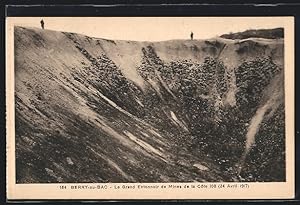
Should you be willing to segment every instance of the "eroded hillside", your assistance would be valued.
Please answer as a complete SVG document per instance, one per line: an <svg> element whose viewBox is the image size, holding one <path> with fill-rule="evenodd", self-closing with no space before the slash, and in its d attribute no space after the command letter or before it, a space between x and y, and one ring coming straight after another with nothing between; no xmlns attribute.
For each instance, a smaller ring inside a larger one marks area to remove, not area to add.
<svg viewBox="0 0 300 205"><path fill-rule="evenodd" d="M285 181L285 175L283 64L283 39L258 39L230 40L221 38L205 40L177 40L158 42L117 41L93 38L77 34L30 28L15 27L15 80L17 183L52 182L151 182L260 181Z"/></svg>

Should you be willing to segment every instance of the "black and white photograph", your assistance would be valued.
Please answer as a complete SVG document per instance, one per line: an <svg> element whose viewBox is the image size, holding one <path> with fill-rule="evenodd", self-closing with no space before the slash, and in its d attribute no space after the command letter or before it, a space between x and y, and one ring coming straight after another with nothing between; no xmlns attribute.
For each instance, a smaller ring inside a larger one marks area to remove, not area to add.
<svg viewBox="0 0 300 205"><path fill-rule="evenodd" d="M284 21L267 18L245 18L233 17L229 18L179 17L73 17L30 17L16 18L13 25L13 66L14 134L13 138L14 152L15 184L90 183L133 183L169 183L216 183L287 182L287 144L286 85L286 66L285 51L286 33Z"/></svg>

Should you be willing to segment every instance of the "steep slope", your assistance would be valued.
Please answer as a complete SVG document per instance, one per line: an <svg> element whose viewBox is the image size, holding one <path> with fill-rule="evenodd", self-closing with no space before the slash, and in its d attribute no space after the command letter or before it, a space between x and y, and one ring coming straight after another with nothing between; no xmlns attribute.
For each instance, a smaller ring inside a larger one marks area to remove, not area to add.
<svg viewBox="0 0 300 205"><path fill-rule="evenodd" d="M48 182L163 182L194 181L273 180L284 181L284 108L282 84L283 80L283 39L272 40L252 39L237 41L218 38L203 41L193 40L176 40L161 42L149 42L117 41L93 38L77 34L30 28L15 27L15 82L17 183ZM265 134L273 136L272 141L279 150L253 150L262 148L271 141L263 139ZM261 120L255 130L252 120L262 108ZM265 171L275 164L279 171L273 174ZM252 150L255 136L260 140ZM263 160L256 155L268 155ZM278 93L275 98L269 93ZM239 170L236 166L243 166Z"/></svg>

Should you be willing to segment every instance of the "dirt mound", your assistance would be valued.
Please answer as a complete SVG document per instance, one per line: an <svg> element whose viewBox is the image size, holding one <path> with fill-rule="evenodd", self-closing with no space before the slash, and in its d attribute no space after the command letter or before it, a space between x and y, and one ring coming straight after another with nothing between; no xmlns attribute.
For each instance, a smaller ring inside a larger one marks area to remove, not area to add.
<svg viewBox="0 0 300 205"><path fill-rule="evenodd" d="M282 28L276 28L272 29L261 29L255 30L253 29L242 32L241 32L226 34L221 35L222 38L233 39L240 39L255 38L259 38L274 39L283 38L284 36L284 29Z"/></svg>

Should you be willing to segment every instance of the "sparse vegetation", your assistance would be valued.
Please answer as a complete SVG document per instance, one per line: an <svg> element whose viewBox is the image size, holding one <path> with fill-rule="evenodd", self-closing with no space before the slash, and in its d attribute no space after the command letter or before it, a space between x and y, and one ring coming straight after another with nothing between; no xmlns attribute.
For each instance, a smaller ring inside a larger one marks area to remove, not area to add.
<svg viewBox="0 0 300 205"><path fill-rule="evenodd" d="M257 29L259 30L252 29L242 32L233 33L225 34L221 35L222 38L233 39L238 39L257 38L261 38L274 39L283 38L284 36L284 32L283 28L276 28L272 29Z"/></svg>

